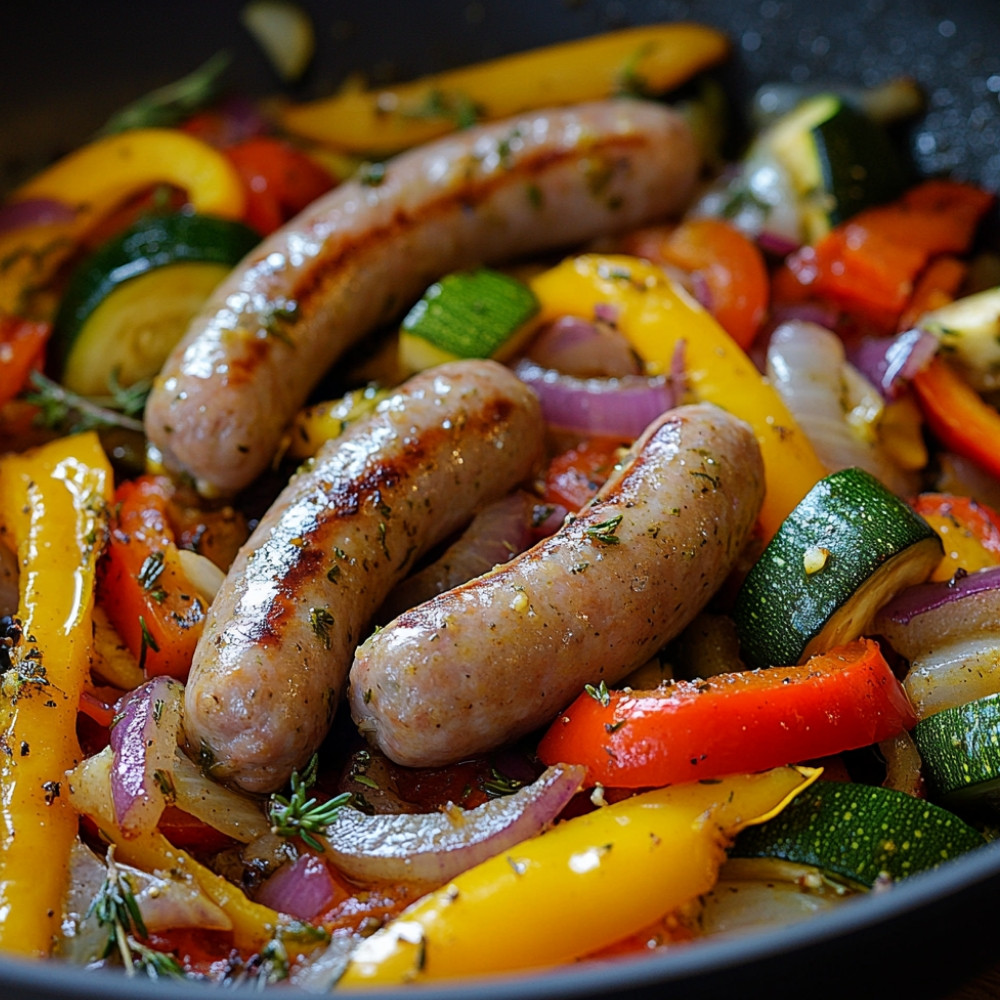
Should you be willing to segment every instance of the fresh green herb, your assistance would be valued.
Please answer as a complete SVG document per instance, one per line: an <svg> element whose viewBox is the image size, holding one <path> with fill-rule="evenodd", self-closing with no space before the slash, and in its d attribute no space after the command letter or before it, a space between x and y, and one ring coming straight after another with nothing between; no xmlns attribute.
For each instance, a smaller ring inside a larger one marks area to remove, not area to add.
<svg viewBox="0 0 1000 1000"><path fill-rule="evenodd" d="M365 774L361 773L357 773L352 776L354 781L359 784L363 785L374 790L379 790L380 787L376 781Z"/></svg>
<svg viewBox="0 0 1000 1000"><path fill-rule="evenodd" d="M157 550L146 557L141 567L137 578L140 585L145 591L149 592L156 601L161 602L166 598L166 591L161 587L154 586L164 570L164 550Z"/></svg>
<svg viewBox="0 0 1000 1000"><path fill-rule="evenodd" d="M650 52L653 46L650 42L639 47L628 57L617 76L617 93L622 96L628 96L645 97L649 96L649 88L647 79L639 72L638 67L644 57Z"/></svg>
<svg viewBox="0 0 1000 1000"><path fill-rule="evenodd" d="M155 640L149 631L146 623L144 617L140 615L139 620L141 636L140 652L138 660L138 666L140 671L144 671L145 667L145 663L148 651L159 652L159 648Z"/></svg>
<svg viewBox="0 0 1000 1000"><path fill-rule="evenodd" d="M331 612L325 608L314 608L310 610L309 617L310 625L313 632L321 641L326 649L330 649L331 643L330 631L335 624L335 619Z"/></svg>
<svg viewBox="0 0 1000 1000"><path fill-rule="evenodd" d="M384 522L380 521L378 525L378 531L380 546L386 558L391 559L386 540L386 525Z"/></svg>
<svg viewBox="0 0 1000 1000"><path fill-rule="evenodd" d="M153 127L168 127L176 125L213 100L219 92L221 78L231 62L231 55L224 51L215 54L191 73L143 96L116 112L101 129L99 134L106 135L138 128Z"/></svg>
<svg viewBox="0 0 1000 1000"><path fill-rule="evenodd" d="M299 313L299 304L295 301L282 298L267 303L258 313L258 321L260 326L266 333L290 347L295 346L288 332L288 328L297 320Z"/></svg>
<svg viewBox="0 0 1000 1000"><path fill-rule="evenodd" d="M343 793L321 803L314 797L307 797L309 787L314 783L319 758L315 754L301 776L297 771L292 773L290 780L290 794L287 798L275 793L271 795L267 810L273 834L287 838L299 836L307 845L318 851L322 851L322 844L312 835L321 832L335 820L341 808L351 800L351 792Z"/></svg>
<svg viewBox="0 0 1000 1000"><path fill-rule="evenodd" d="M484 792L494 798L510 795L518 791L524 785L523 781L504 774L495 768L491 768L490 777L483 780L481 786Z"/></svg>
<svg viewBox="0 0 1000 1000"><path fill-rule="evenodd" d="M585 529L585 534L589 537L603 544L618 544L621 540L617 537L616 532L623 519L623 514L618 514L613 517L603 522Z"/></svg>
<svg viewBox="0 0 1000 1000"><path fill-rule="evenodd" d="M404 117L412 119L443 119L452 123L459 129L465 129L475 124L482 116L482 109L467 95L457 92L448 93L432 88L421 102L406 108L401 108L399 113Z"/></svg>
<svg viewBox="0 0 1000 1000"><path fill-rule="evenodd" d="M357 173L358 180L361 185L369 187L377 187L384 183L387 173L385 162L371 162L362 164Z"/></svg>
<svg viewBox="0 0 1000 1000"><path fill-rule="evenodd" d="M606 682L602 679L597 687L586 683L583 690L603 707L607 707L610 703L610 693L607 687Z"/></svg>
<svg viewBox="0 0 1000 1000"><path fill-rule="evenodd" d="M29 380L35 391L26 392L23 398L37 407L39 412L35 420L39 425L68 435L93 429L115 427L140 433L144 430L142 422L133 416L143 410L152 383L145 381L123 388L113 378L109 397L85 397L70 391L36 370L30 375Z"/></svg>

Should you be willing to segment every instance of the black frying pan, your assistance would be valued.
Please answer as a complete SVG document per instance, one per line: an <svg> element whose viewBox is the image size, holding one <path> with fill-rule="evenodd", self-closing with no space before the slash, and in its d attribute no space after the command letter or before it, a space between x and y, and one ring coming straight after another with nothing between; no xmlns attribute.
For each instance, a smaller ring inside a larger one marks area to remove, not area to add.
<svg viewBox="0 0 1000 1000"><path fill-rule="evenodd" d="M836 81L870 85L905 73L917 77L928 93L928 110L906 137L916 166L923 173L949 172L1000 191L1000 2L987 0L555 0L370 0L366 3L303 2L314 13L319 42L316 62L296 96L326 93L351 71L364 70L375 80L407 77L493 55L639 22L696 19L725 29L734 42L733 58L723 73L735 102L743 101L764 80ZM484 1000L601 996L642 997L878 997L939 998L1000 956L1000 906L1000 847L995 845L791 929L707 942L651 958L565 968L543 975L453 984L417 991L423 997L475 996ZM259 94L275 90L280 84L238 21L239 0L186 0L80 4L32 0L5 8L0 27L0 190L39 162L86 139L119 105L188 71L224 47L236 56L232 78L239 87ZM0 996L14 1000L107 1000L218 997L218 988L138 980L59 966L0 959Z"/></svg>

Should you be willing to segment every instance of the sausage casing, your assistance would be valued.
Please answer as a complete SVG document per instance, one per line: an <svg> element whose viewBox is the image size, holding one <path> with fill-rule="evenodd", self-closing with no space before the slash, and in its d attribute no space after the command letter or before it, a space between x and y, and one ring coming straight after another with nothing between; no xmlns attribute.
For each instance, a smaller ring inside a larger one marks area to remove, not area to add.
<svg viewBox="0 0 1000 1000"><path fill-rule="evenodd" d="M764 474L759 450L750 427L713 405L697 404L668 411L645 430L618 472L583 511L552 536L503 566L405 612L361 644L351 670L349 692L352 715L368 738L398 764L435 767L496 747L534 731L574 699L586 684L615 683L678 634L719 588L747 541L763 500Z"/></svg>

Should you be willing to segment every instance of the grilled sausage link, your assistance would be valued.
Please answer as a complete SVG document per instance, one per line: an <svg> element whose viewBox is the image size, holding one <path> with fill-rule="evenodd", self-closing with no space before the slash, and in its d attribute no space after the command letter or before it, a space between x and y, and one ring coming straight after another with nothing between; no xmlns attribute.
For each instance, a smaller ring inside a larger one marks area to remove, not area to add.
<svg viewBox="0 0 1000 1000"><path fill-rule="evenodd" d="M677 211L689 200L700 161L686 121L666 107L634 100L621 100L537 113L472 129L402 155L389 163L379 181L358 179L339 186L264 241L218 288L167 361L146 406L146 432L168 467L191 474L204 491L228 493L242 489L269 465L286 426L318 380L346 348L371 329L397 316L437 278L452 270L570 245Z"/></svg>
<svg viewBox="0 0 1000 1000"><path fill-rule="evenodd" d="M373 416L352 426L342 438L327 443L310 466L292 479L241 550L210 609L186 687L185 726L189 744L211 763L212 774L258 793L277 789L309 759L330 727L355 649L380 603L421 554L460 527L478 505L503 495L532 472L540 456L543 428L537 397L506 368L492 361L463 361L442 366L414 377L378 407Z"/></svg>
<svg viewBox="0 0 1000 1000"><path fill-rule="evenodd" d="M411 766L438 766L508 743L549 721L590 683L615 683L680 632L722 584L747 540L763 499L764 475L759 449L750 427L712 405L700 404L670 410L646 429L620 470L581 513L553 535L505 565L402 614L360 646L350 673L349 697L352 713L361 730L395 762Z"/></svg>

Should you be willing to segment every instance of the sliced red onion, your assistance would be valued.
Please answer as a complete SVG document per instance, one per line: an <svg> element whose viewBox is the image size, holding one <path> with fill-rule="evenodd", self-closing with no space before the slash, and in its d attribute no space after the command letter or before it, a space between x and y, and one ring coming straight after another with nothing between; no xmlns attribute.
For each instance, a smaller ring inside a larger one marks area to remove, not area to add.
<svg viewBox="0 0 1000 1000"><path fill-rule="evenodd" d="M327 910L341 894L325 860L315 854L303 854L293 862L283 865L261 885L256 894L256 901L277 911L307 922Z"/></svg>
<svg viewBox="0 0 1000 1000"><path fill-rule="evenodd" d="M0 207L0 235L25 227L70 222L77 216L75 210L70 206L57 200L48 198L32 198L9 202Z"/></svg>
<svg viewBox="0 0 1000 1000"><path fill-rule="evenodd" d="M799 248L801 240L791 238L788 234L774 231L765 228L761 230L757 237L757 243L760 249L771 256L782 258Z"/></svg>
<svg viewBox="0 0 1000 1000"><path fill-rule="evenodd" d="M401 583L386 602L378 618L385 620L393 618L403 611L483 574L495 566L506 562L530 546L536 538L532 530L537 499L523 491L515 492L487 506L477 514L462 535L436 560Z"/></svg>
<svg viewBox="0 0 1000 1000"><path fill-rule="evenodd" d="M468 811L454 807L428 814L370 815L344 808L325 832L326 855L346 875L361 882L396 881L441 884L481 862L541 832L551 824L581 786L586 771L582 766L561 764L548 768L536 781L513 794L493 800Z"/></svg>
<svg viewBox="0 0 1000 1000"><path fill-rule="evenodd" d="M851 361L879 390L885 399L890 400L897 398L903 385L927 364L935 354L939 346L936 338L926 330L912 329L890 338L865 338L851 351Z"/></svg>
<svg viewBox="0 0 1000 1000"><path fill-rule="evenodd" d="M612 436L635 439L659 415L676 405L676 397L671 381L664 377L627 376L620 378L575 378L523 359L515 365L514 371L520 379L535 390L540 399L544 419L554 427L582 434Z"/></svg>
<svg viewBox="0 0 1000 1000"><path fill-rule="evenodd" d="M618 310L614 305L600 302L594 311L599 313L597 322L574 316L562 317L543 327L534 338L527 352L528 357L543 368L550 368L575 377L617 377L640 374L640 363L629 342L613 325Z"/></svg>
<svg viewBox="0 0 1000 1000"><path fill-rule="evenodd" d="M129 867L118 865L119 872L127 875L135 896L144 924L149 932L183 928L226 931L232 929L232 920L220 906L207 896L195 880L180 877L174 878L160 874L151 874Z"/></svg>
<svg viewBox="0 0 1000 1000"><path fill-rule="evenodd" d="M113 755L110 778L114 816L124 835L130 837L154 829L167 803L167 794L172 796L170 776L181 722L183 686L177 681L161 675L152 679L133 691L125 700L119 717L111 729L110 744Z"/></svg>
<svg viewBox="0 0 1000 1000"><path fill-rule="evenodd" d="M947 581L932 581L906 588L880 610L877 620L878 627L908 626L929 613L944 609L948 612L935 627L935 635L944 637L962 633L972 628L1000 627L1000 565L961 575ZM985 595L978 601L965 600L978 595ZM902 655L909 656L907 651L897 648Z"/></svg>
<svg viewBox="0 0 1000 1000"><path fill-rule="evenodd" d="M887 639L894 649L911 663L904 684L919 718L1000 691L1000 567L990 567L949 581L929 582L905 589L879 611L873 624L873 631Z"/></svg>

